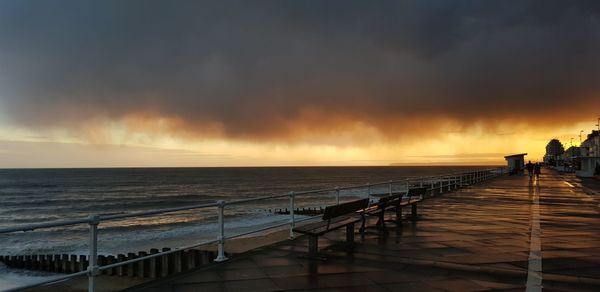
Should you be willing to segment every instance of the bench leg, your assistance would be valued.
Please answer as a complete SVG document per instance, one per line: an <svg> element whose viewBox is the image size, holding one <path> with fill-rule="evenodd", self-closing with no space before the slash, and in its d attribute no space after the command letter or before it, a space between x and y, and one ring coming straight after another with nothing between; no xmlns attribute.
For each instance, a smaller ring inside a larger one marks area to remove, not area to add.
<svg viewBox="0 0 600 292"><path fill-rule="evenodd" d="M359 232L364 235L364 233L366 226L365 227L366 223L366 219L364 215L362 215L361 218L362 219L361 226L359 229Z"/></svg>
<svg viewBox="0 0 600 292"><path fill-rule="evenodd" d="M318 236L316 235L309 235L308 238L309 252L309 256L312 257L316 257L318 252Z"/></svg>
<svg viewBox="0 0 600 292"><path fill-rule="evenodd" d="M399 224L401 224L402 216L402 206L400 205L399 204L396 208L396 222Z"/></svg>
<svg viewBox="0 0 600 292"><path fill-rule="evenodd" d="M417 205L418 204L414 203L412 204L411 205L411 216L413 221L416 221L418 216L417 211Z"/></svg>
<svg viewBox="0 0 600 292"><path fill-rule="evenodd" d="M384 223L384 213L385 209L383 209L378 215L378 220L376 224L377 227L380 228L381 228L381 227Z"/></svg>
<svg viewBox="0 0 600 292"><path fill-rule="evenodd" d="M385 208L383 208L378 215L378 220L376 226L378 230L382 231L387 232L387 230L385 224Z"/></svg>
<svg viewBox="0 0 600 292"><path fill-rule="evenodd" d="M349 243L353 243L354 241L354 224L350 224L346 226L346 241Z"/></svg>

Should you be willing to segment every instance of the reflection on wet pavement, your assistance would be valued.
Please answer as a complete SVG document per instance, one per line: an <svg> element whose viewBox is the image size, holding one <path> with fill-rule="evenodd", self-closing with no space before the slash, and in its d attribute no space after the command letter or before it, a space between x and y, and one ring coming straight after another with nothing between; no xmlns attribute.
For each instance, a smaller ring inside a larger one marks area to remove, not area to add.
<svg viewBox="0 0 600 292"><path fill-rule="evenodd" d="M223 263L140 286L136 290L149 291L270 291L284 290L364 291L429 291L538 290L542 289L600 291L600 228L599 197L584 191L577 179L545 171L538 182L530 182L527 176L509 176L499 178L437 197L428 199L421 206L419 220L415 223L405 220L403 226L391 227L388 235L370 229L363 238L357 236L354 246L343 245L344 231L332 232L320 238L320 255L328 260L313 260L303 257L307 252L307 241L303 237L262 248Z"/></svg>

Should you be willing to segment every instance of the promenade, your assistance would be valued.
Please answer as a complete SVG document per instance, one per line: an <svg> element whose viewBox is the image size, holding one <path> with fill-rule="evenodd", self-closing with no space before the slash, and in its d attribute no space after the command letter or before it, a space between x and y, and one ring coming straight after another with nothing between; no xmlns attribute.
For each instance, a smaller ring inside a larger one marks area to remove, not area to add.
<svg viewBox="0 0 600 292"><path fill-rule="evenodd" d="M357 235L355 244L351 247L342 243L345 237L343 231L329 233L321 237L319 254L327 260L311 260L306 258L307 240L303 237L260 248L225 262L134 287L132 291L274 291L282 290L357 291L462 291L509 290L522 291L559 290L600 291L600 196L581 186L577 179L545 170L539 181L529 181L528 176L505 176L425 200L419 208L420 219L414 223L406 220L400 228L388 223L389 234L380 233L373 229L368 230L363 238Z"/></svg>

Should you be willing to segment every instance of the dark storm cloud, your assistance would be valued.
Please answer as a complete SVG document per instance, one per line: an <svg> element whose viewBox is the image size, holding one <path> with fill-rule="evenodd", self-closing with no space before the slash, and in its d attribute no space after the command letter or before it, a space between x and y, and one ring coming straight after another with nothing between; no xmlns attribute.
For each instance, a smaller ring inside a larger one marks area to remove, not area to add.
<svg viewBox="0 0 600 292"><path fill-rule="evenodd" d="M298 128L322 131L341 128L353 121L375 127L389 134L404 132L437 119L450 119L466 124L475 121L496 121L520 119L535 123L559 118L572 119L585 114L595 115L600 107L600 81L600 4L594 1L95 1L1 1L0 6L0 107L18 124L34 128L75 126L97 117L119 119L130 115L175 118L186 132L202 135L208 124L219 124L226 136L244 139L278 138L294 134Z"/></svg>

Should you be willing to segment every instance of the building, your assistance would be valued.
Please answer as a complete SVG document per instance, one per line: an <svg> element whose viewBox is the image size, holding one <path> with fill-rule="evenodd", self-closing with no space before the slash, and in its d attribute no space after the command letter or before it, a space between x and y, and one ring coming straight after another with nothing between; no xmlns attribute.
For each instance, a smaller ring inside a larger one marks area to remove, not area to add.
<svg viewBox="0 0 600 292"><path fill-rule="evenodd" d="M522 172L524 169L525 164L524 160L524 156L528 155L526 154L528 153L520 153L522 154L517 154L505 156L504 158L506 159L508 166L508 170L509 174L516 174Z"/></svg>
<svg viewBox="0 0 600 292"><path fill-rule="evenodd" d="M581 143L581 155L580 157L581 169L576 172L576 175L582 177L591 177L595 175L600 175L600 131L594 129L591 133L587 135L587 139Z"/></svg>
<svg viewBox="0 0 600 292"><path fill-rule="evenodd" d="M557 169L561 171L575 172L575 170L579 170L580 166L581 148L576 146L570 146L560 157L561 162L562 166L558 166Z"/></svg>
<svg viewBox="0 0 600 292"><path fill-rule="evenodd" d="M560 141L558 139L554 138L555 139L550 140L548 144L546 146L546 153L544 156L544 163L548 165L556 166L557 162L561 160L561 156L564 152L564 148Z"/></svg>

